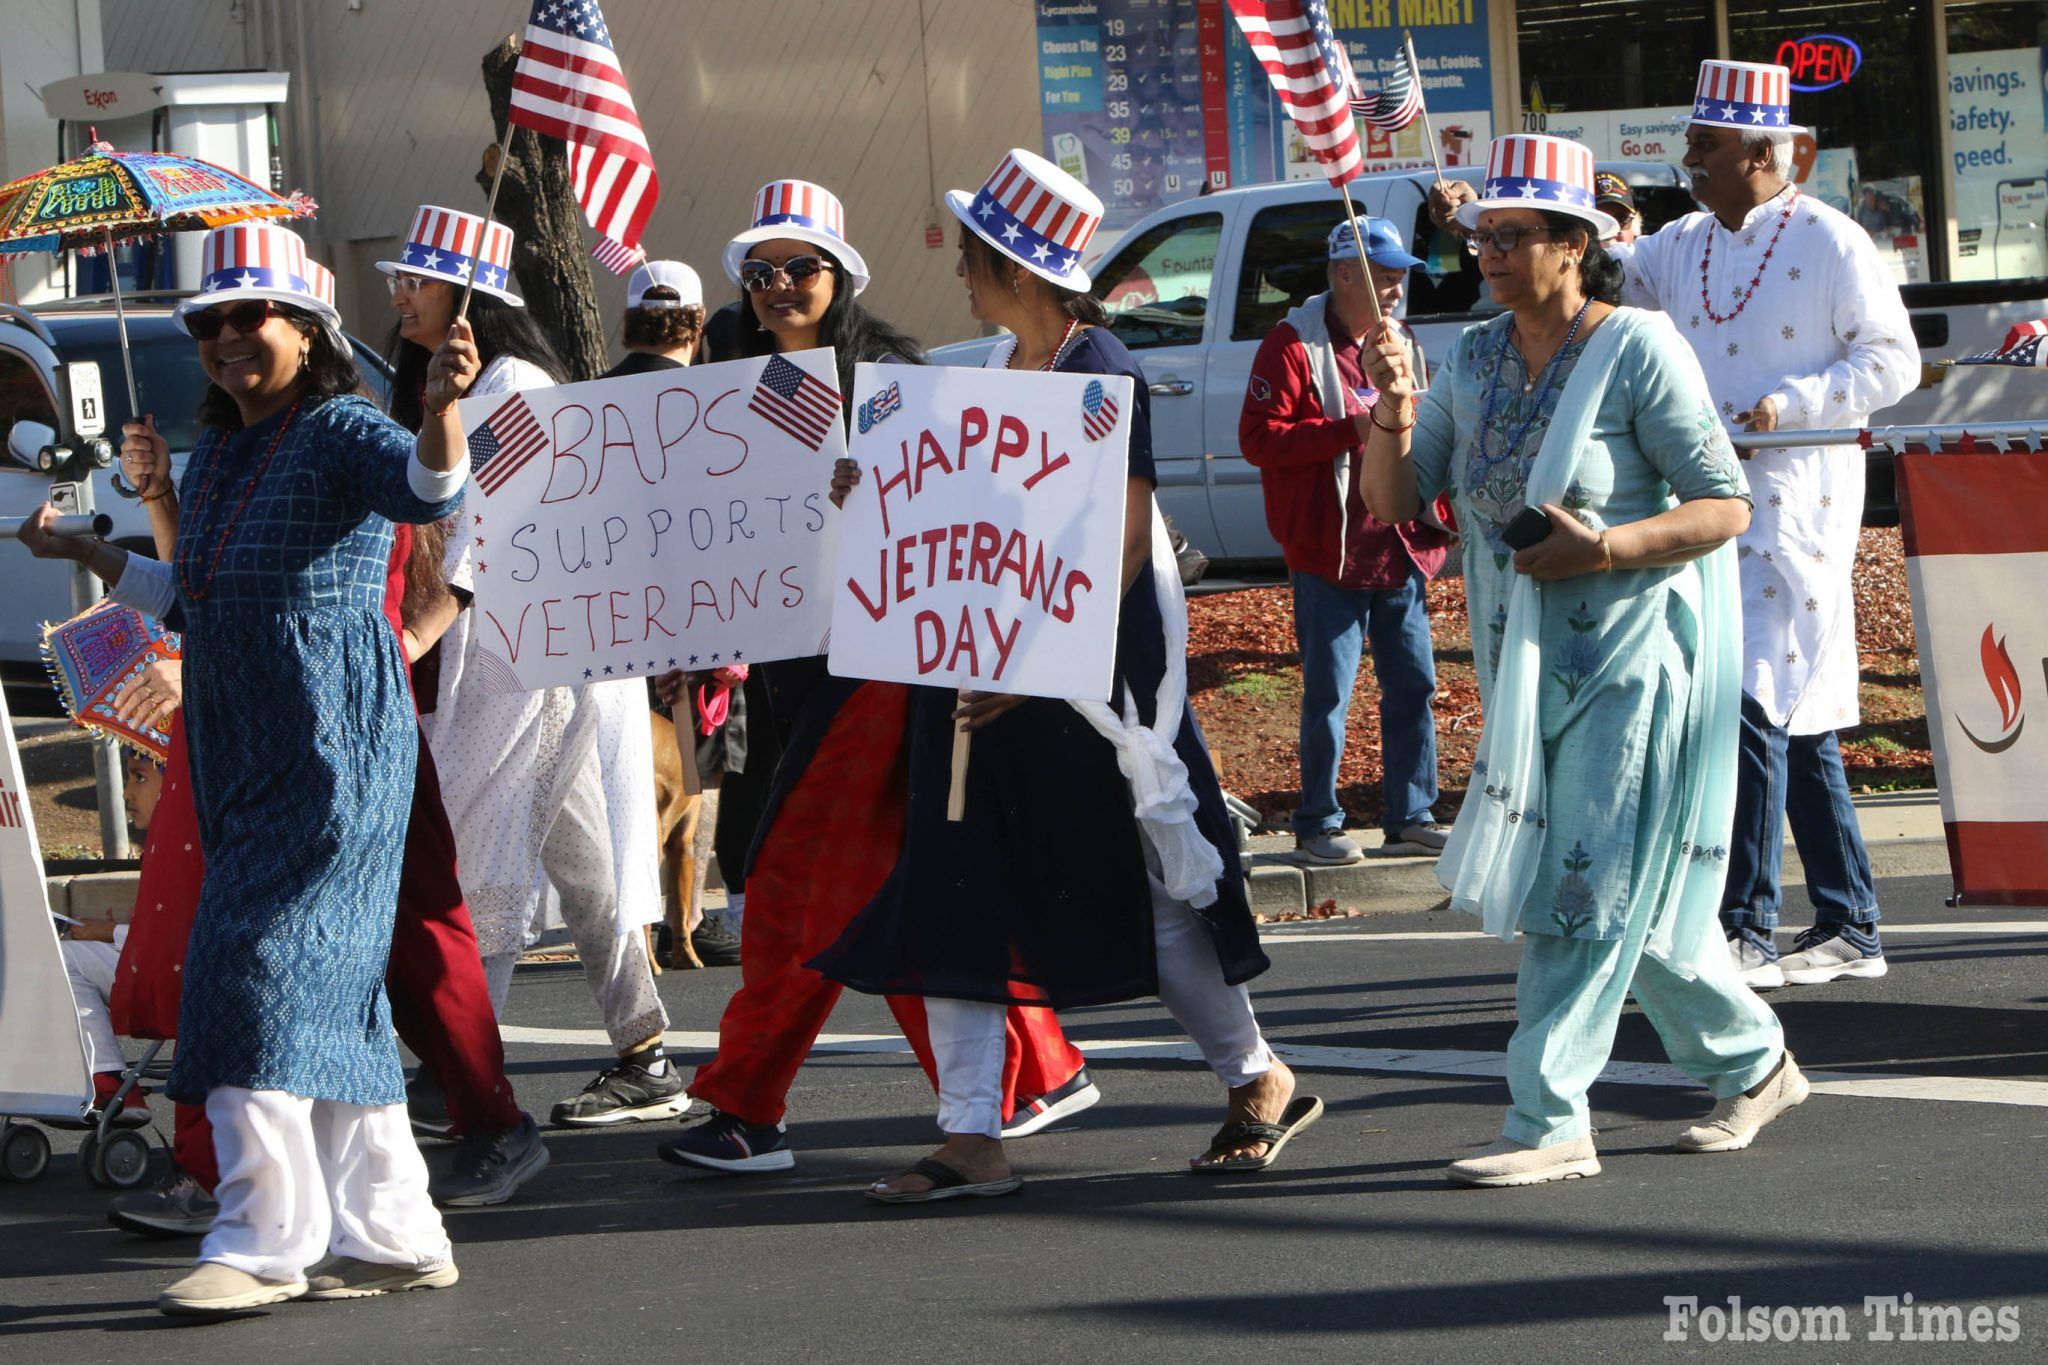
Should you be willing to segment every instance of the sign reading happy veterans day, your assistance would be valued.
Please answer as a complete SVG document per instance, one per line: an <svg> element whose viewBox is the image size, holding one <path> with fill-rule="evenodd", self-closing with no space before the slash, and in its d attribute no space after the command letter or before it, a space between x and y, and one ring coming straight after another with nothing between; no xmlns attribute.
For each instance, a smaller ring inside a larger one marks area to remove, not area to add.
<svg viewBox="0 0 2048 1365"><path fill-rule="evenodd" d="M830 668L841 676L1065 699L1107 701L1111 693L1124 528L1124 504L1133 386L1129 377L864 364L855 368L856 430L849 453L861 467L861 481L845 504L832 622Z"/></svg>
<svg viewBox="0 0 2048 1365"><path fill-rule="evenodd" d="M835 526L828 500L833 464L845 449L833 351L819 349L464 400L458 406L470 447L472 475L460 518L470 538L482 669L501 690L518 690L813 655L826 648Z"/></svg>

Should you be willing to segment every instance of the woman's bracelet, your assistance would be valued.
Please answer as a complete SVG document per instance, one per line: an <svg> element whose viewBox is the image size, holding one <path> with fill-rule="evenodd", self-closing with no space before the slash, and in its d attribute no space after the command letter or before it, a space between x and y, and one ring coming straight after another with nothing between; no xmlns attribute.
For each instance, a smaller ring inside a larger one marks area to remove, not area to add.
<svg viewBox="0 0 2048 1365"><path fill-rule="evenodd" d="M1412 409L1409 415L1409 419L1405 425L1395 426L1387 426L1378 420L1379 405L1375 404L1369 411L1369 420L1374 427L1389 434L1402 434L1412 429L1415 424L1415 418Z"/></svg>
<svg viewBox="0 0 2048 1365"><path fill-rule="evenodd" d="M1604 573L1611 572L1614 566L1613 555L1607 532L1603 530L1599 533L1598 544L1602 554L1602 562L1598 571Z"/></svg>

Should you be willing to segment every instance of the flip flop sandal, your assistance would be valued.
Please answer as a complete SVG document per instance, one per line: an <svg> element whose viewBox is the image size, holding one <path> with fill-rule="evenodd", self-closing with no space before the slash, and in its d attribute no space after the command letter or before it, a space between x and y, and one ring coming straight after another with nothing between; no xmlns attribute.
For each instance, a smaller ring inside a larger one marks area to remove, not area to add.
<svg viewBox="0 0 2048 1365"><path fill-rule="evenodd" d="M1189 1167L1192 1175L1230 1174L1263 1170L1273 1165L1289 1140L1318 1119L1325 1108L1318 1097L1296 1097L1284 1111L1278 1124L1241 1120L1225 1124L1213 1137L1205 1158L1254 1142L1268 1143L1265 1153L1255 1157L1241 1157Z"/></svg>
<svg viewBox="0 0 2048 1365"><path fill-rule="evenodd" d="M935 1159L927 1158L917 1162L908 1173L920 1175L933 1182L931 1190L886 1194L870 1189L865 1193L869 1199L883 1204L910 1204L962 1198L989 1198L1012 1194L1021 1189L1022 1179L1013 1175L999 1180L975 1183L956 1170Z"/></svg>

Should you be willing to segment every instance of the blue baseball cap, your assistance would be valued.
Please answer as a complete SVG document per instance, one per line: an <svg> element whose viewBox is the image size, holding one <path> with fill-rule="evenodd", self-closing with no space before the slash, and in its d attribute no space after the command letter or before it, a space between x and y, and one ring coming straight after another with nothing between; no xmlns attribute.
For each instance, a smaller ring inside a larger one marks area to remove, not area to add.
<svg viewBox="0 0 2048 1365"><path fill-rule="evenodd" d="M1366 244L1366 255L1371 264L1384 268L1411 269L1422 267L1424 262L1408 253L1398 228L1390 220L1362 215L1355 220ZM1340 220L1329 234L1327 257L1329 261L1354 260L1359 256L1357 242L1349 222Z"/></svg>

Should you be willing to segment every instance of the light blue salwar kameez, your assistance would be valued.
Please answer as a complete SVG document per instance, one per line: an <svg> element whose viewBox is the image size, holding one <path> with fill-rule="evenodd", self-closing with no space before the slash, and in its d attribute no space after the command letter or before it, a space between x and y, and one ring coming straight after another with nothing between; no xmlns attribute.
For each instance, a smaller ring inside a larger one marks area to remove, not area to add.
<svg viewBox="0 0 2048 1365"><path fill-rule="evenodd" d="M1728 594L1721 620L1737 621L1732 580L1692 564L1597 573L1536 585L1511 633L1510 612L1518 576L1500 530L1524 505L1555 500L1596 530L1650 518L1685 500L1749 496L1693 355L1662 320L1625 308L1564 350L1552 384L1533 386L1515 347L1503 346L1508 316L1468 329L1420 403L1411 449L1422 501L1448 491L1457 507L1474 659L1489 727L1502 724L1502 645L1516 634L1533 646L1533 679L1519 695L1533 703L1528 780L1509 781L1499 752L1489 767L1485 743L1442 875L1452 884L1462 838L1520 840L1524 857L1505 904L1496 878L1488 927L1525 935L1508 1077L1512 1101L1503 1136L1536 1147L1588 1135L1587 1089L1606 1063L1624 1002L1632 991L1676 1064L1725 1099L1765 1080L1785 1051L1777 1019L1737 977L1713 924L1712 898L1697 894L1702 875L1718 882L1727 844L1727 803L1701 802L1703 764L1733 762L1735 754L1702 753L1708 711L1737 703L1732 687L1708 695L1697 686L1703 595ZM1568 386L1589 348L1604 368L1571 391L1591 414L1558 496L1529 495L1531 472Z"/></svg>

